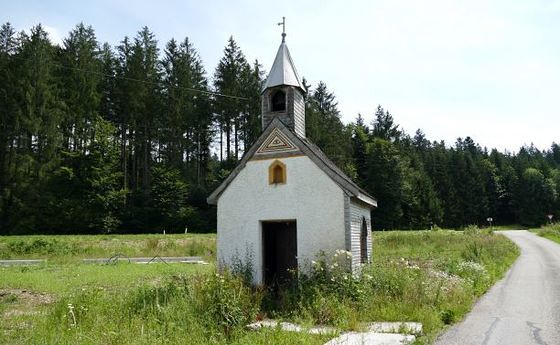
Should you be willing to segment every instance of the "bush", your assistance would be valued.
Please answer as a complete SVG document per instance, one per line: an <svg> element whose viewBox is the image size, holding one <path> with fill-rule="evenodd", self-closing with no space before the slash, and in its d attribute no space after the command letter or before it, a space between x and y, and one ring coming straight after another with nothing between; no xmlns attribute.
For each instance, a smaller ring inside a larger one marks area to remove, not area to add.
<svg viewBox="0 0 560 345"><path fill-rule="evenodd" d="M184 294L184 287L174 282L169 282L162 286L142 286L128 295L125 309L130 312L128 313L145 316L154 316L161 312L166 305L173 302L177 298Z"/></svg>
<svg viewBox="0 0 560 345"><path fill-rule="evenodd" d="M448 309L441 311L441 319L443 323L447 325L451 324L455 321L456 317L455 312L452 310Z"/></svg>
<svg viewBox="0 0 560 345"><path fill-rule="evenodd" d="M258 307L261 301L261 294L253 292L249 287L245 285L242 279L234 276L230 273L226 271L222 274L216 273L217 274L196 277L191 286L191 300L197 312L207 321L208 327L218 327L227 335L231 334L232 330L253 321L259 309Z"/></svg>
<svg viewBox="0 0 560 345"><path fill-rule="evenodd" d="M560 243L560 222L555 223L551 224L541 227L542 228L538 231L538 235L552 240Z"/></svg>
<svg viewBox="0 0 560 345"><path fill-rule="evenodd" d="M470 225L463 229L463 232L465 235L474 236L479 234L481 230L480 229L477 225Z"/></svg>
<svg viewBox="0 0 560 345"><path fill-rule="evenodd" d="M34 238L36 239L19 240L15 240L7 242L8 251L15 255L42 254L57 254L62 255L76 253L77 248L66 243L50 238L51 239L43 238Z"/></svg>

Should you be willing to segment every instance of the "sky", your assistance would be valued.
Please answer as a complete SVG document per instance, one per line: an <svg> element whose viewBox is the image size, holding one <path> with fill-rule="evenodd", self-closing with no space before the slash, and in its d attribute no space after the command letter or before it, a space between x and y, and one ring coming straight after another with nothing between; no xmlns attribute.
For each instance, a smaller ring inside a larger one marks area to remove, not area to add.
<svg viewBox="0 0 560 345"><path fill-rule="evenodd" d="M548 149L552 142L560 143L560 0L461 0L319 1L178 0L142 1L108 0L88 1L0 0L0 23L11 22L17 30L28 30L39 22L47 29L53 42L60 43L75 25L82 22L93 27L99 41L116 45L126 36L134 36L141 27L148 26L155 34L161 50L170 38L181 40L188 36L201 56L209 76L213 74L228 38L233 36L250 62L256 59L269 71L281 39L281 28L276 24L286 16L286 41L299 74L313 86L322 80L336 96L344 123L352 122L359 113L370 123L378 104L390 111L399 125L411 135L420 127L430 140L443 140L452 145L458 137L469 136L484 147L515 152L523 145L533 144L540 149Z"/></svg>

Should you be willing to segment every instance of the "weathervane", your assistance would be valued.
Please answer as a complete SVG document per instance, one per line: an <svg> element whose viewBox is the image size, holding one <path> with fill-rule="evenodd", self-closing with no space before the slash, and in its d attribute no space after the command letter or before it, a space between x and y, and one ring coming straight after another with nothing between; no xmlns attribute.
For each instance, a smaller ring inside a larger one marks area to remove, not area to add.
<svg viewBox="0 0 560 345"><path fill-rule="evenodd" d="M281 22L277 24L278 26L282 25L283 27L282 38L282 42L285 42L285 35L286 37L285 28L285 17L283 17L282 22Z"/></svg>

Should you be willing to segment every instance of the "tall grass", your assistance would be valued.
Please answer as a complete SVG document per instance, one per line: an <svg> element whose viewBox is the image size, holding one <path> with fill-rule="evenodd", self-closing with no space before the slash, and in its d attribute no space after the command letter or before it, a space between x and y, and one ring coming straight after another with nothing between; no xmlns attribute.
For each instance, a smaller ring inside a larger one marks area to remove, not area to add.
<svg viewBox="0 0 560 345"><path fill-rule="evenodd" d="M33 328L5 331L5 342L12 344L128 344L236 344L271 343L286 344L323 344L327 339L323 336L299 335L284 334L273 330L250 334L243 326L256 319L262 294L245 285L241 279L228 274L215 274L178 275L157 286L144 285L121 294L97 288L93 288L70 295L60 300L45 317L35 318Z"/></svg>
<svg viewBox="0 0 560 345"><path fill-rule="evenodd" d="M273 329L251 332L245 329L246 324L262 318L274 318L296 322L306 325L322 324L335 326L343 330L361 330L368 321L417 321L423 323L425 334L418 339L417 344L429 343L446 325L460 320L471 307L474 300L500 278L518 255L517 247L503 236L473 228L466 232L438 231L374 233L374 262L363 268L361 274L351 274L346 271L349 254L341 251L320 256L309 268L306 274L299 274L292 283L279 290L269 290L248 286L241 269L238 276L225 272L219 274L215 271L192 273L170 272L159 281L115 289L100 288L101 284L88 284L79 289L61 290L58 302L43 314L27 316L21 319L13 319L0 335L0 343L21 344L155 344L321 344L329 339L325 336L289 333ZM160 241L151 240L144 243L144 250L153 250L161 245ZM26 322L28 327L17 327Z"/></svg>
<svg viewBox="0 0 560 345"><path fill-rule="evenodd" d="M560 222L559 222L551 224L547 225L546 225L540 228L537 232L538 235L559 243L560 243Z"/></svg>
<svg viewBox="0 0 560 345"><path fill-rule="evenodd" d="M69 236L65 235L59 236L14 236L0 237L0 259L46 258L58 262L75 262L85 258L92 258L109 257L118 253L131 257L136 256L201 256L211 260L214 256L216 251L215 240L215 234L189 234L157 235L83 235Z"/></svg>

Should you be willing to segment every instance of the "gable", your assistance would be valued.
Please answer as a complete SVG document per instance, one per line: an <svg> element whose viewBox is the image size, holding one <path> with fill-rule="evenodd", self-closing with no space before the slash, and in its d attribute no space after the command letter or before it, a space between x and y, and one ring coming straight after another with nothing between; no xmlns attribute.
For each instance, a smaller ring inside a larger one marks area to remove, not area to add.
<svg viewBox="0 0 560 345"><path fill-rule="evenodd" d="M326 156L318 147L305 138L299 137L277 118L274 118L255 143L244 155L238 165L214 192L207 199L208 203L213 204L217 204L218 199L221 194L245 166L248 161L255 159L266 159L305 155L309 157L312 161L349 195L357 198L371 207L377 207L377 202L357 185L347 176L331 161Z"/></svg>
<svg viewBox="0 0 560 345"><path fill-rule="evenodd" d="M292 152L299 151L296 145L291 141L277 128L274 128L273 130L260 146L254 155L273 153Z"/></svg>

